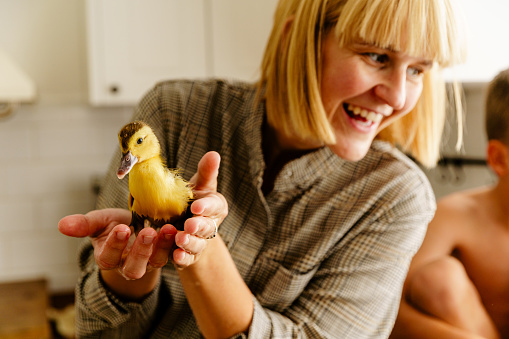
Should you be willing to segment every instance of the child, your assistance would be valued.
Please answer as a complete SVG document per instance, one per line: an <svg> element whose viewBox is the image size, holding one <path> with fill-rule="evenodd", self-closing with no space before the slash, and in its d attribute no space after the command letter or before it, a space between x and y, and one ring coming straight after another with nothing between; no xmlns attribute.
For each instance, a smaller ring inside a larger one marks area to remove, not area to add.
<svg viewBox="0 0 509 339"><path fill-rule="evenodd" d="M406 282L398 318L392 337L397 338L509 338L509 135L509 69L499 73L489 85L485 108L485 121L488 140L487 153L487 163L498 177L498 183L492 187L486 187L455 193L443 198L439 203L436 214L430 225L422 246L412 262Z"/></svg>

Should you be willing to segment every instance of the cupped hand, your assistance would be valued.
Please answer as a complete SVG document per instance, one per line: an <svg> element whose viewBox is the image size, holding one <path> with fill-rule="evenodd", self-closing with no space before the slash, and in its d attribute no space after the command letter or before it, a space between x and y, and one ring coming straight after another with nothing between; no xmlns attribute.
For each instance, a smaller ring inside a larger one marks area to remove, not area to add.
<svg viewBox="0 0 509 339"><path fill-rule="evenodd" d="M127 280L142 278L147 272L163 267L167 262L174 245L178 246L173 252L173 261L177 267L186 267L196 262L207 247L208 242L214 240L208 239L216 235L217 228L228 214L228 206L225 198L217 192L217 179L220 162L220 155L215 152L209 152L203 156L198 165L197 173L191 178L190 182L193 186L196 199L191 206L191 211L194 216L185 222L184 231L178 231L171 225L162 226L158 234L153 228L143 228L136 238L129 227L131 216L129 211L121 209L111 209L95 210L83 215L72 215L62 218L58 225L60 232L65 235L73 237L90 237L94 250L95 261L102 271L117 271Z"/></svg>
<svg viewBox="0 0 509 339"><path fill-rule="evenodd" d="M104 271L117 270L126 280L139 279L144 276L147 271L160 268L166 264L175 239L176 229L170 225L164 225L158 233L153 228L146 228L139 232L138 236L131 236L132 231L128 226L132 217L129 211L121 209L104 209L92 211L84 215L72 215L62 218L58 225L60 232L65 235L73 237L90 237L94 250L95 261L100 269Z"/></svg>
<svg viewBox="0 0 509 339"><path fill-rule="evenodd" d="M175 238L175 243L178 247L173 253L173 261L176 266L180 268L184 268L195 263L206 250L208 244L216 235L217 229L228 213L228 205L224 196L217 192L217 179L220 162L220 155L216 152L208 152L203 156L198 165L197 173L191 178L190 182L193 186L193 188L196 199L191 206L192 218L186 220L183 231L177 231Z"/></svg>

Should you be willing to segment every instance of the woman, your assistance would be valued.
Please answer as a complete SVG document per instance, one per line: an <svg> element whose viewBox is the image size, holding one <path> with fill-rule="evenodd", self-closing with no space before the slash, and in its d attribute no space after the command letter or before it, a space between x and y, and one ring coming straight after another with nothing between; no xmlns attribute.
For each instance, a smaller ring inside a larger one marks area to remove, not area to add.
<svg viewBox="0 0 509 339"><path fill-rule="evenodd" d="M410 260L419 247L435 209L434 195L422 172L396 146L408 152L428 167L436 162L445 113L445 85L440 79L440 69L461 60L462 52L454 10L449 0L385 1L361 0L281 0L275 14L275 21L262 64L262 77L257 85L217 80L163 82L148 93L137 108L134 117L151 125L161 142L167 166L182 168L182 175L194 184L197 200L190 206L194 217L186 221L184 232L166 224L158 233L148 227L128 246L130 213L122 209L106 209L64 218L58 225L61 232L70 236L91 236L79 252L83 274L77 287L77 329L80 336L131 337L249 337L254 338L283 337L388 337L398 309L402 286ZM127 185L114 177L120 155L116 155L100 196L98 207L126 207ZM218 224L219 235L207 241L215 232ZM168 255L173 264L165 265Z"/></svg>

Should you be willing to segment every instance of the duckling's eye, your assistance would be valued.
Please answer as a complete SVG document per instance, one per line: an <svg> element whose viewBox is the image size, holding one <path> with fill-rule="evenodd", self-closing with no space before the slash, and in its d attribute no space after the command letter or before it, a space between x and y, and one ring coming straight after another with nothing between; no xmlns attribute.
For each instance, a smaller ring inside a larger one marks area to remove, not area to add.
<svg viewBox="0 0 509 339"><path fill-rule="evenodd" d="M143 138L139 138L137 141L137 144L141 144L143 142Z"/></svg>

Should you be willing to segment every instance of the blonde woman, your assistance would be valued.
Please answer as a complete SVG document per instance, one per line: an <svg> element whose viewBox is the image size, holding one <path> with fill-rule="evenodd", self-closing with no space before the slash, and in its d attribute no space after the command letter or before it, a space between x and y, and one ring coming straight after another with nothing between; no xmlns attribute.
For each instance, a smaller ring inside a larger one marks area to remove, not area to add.
<svg viewBox="0 0 509 339"><path fill-rule="evenodd" d="M253 338L347 338L388 337L397 313L403 283L411 259L419 247L436 208L433 193L424 175L404 152L430 167L436 162L445 113L445 87L439 76L442 68L462 60L462 41L452 2L448 0L281 0L275 14L274 26L263 58L260 82L252 84L217 79L170 81L158 84L140 103L133 118L151 124L161 143L167 166L181 168L183 176L193 182L197 200L190 206L194 217L187 220L183 232L168 224L157 232L149 227L142 230L132 244L128 245L130 214L126 209L127 184L118 182L114 173L121 155L117 154L101 192L97 211L66 217L58 224L61 232L70 236L91 236L79 251L83 275L77 286L77 331L82 336L102 336L110 338L200 338L248 337Z"/></svg>

